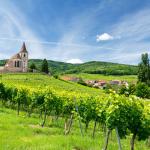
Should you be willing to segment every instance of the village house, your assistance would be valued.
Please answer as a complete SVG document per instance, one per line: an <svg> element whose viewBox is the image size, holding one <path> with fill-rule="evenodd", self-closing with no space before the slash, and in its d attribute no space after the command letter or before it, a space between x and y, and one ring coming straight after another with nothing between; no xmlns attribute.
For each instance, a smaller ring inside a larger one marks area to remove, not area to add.
<svg viewBox="0 0 150 150"><path fill-rule="evenodd" d="M100 80L96 82L93 86L93 87L97 87L102 89L106 87L107 82L102 80Z"/></svg>
<svg viewBox="0 0 150 150"><path fill-rule="evenodd" d="M68 81L77 82L81 79L80 78L67 76L63 76L62 79Z"/></svg>
<svg viewBox="0 0 150 150"><path fill-rule="evenodd" d="M95 80L88 80L84 82L87 82L85 83L92 86L96 83L98 82Z"/></svg>
<svg viewBox="0 0 150 150"><path fill-rule="evenodd" d="M93 87L102 88L102 89L106 86L107 82L103 80L89 80L85 81L87 85L89 85Z"/></svg>
<svg viewBox="0 0 150 150"><path fill-rule="evenodd" d="M121 85L121 81L119 80L111 80L109 83L112 85Z"/></svg>
<svg viewBox="0 0 150 150"><path fill-rule="evenodd" d="M109 82L111 83L109 84L114 85L125 85L123 86L127 87L129 86L128 82L124 81L117 80L113 80Z"/></svg>
<svg viewBox="0 0 150 150"><path fill-rule="evenodd" d="M116 80L112 80L108 82L104 80L88 80L87 79L86 84L91 86L94 87L103 89L106 88L107 84L120 86L123 85L128 88L128 82L124 81Z"/></svg>
<svg viewBox="0 0 150 150"><path fill-rule="evenodd" d="M27 51L25 43L23 43L23 44L19 52L19 53L16 54L9 59L6 63L4 67L0 67L0 71L1 73L6 72L27 72L28 70L28 51Z"/></svg>

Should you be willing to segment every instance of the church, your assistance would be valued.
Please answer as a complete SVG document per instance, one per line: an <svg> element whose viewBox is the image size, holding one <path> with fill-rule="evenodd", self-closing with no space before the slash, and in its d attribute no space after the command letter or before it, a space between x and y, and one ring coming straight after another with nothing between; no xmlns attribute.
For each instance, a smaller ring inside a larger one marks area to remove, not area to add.
<svg viewBox="0 0 150 150"><path fill-rule="evenodd" d="M0 72L27 72L28 70L28 52L26 48L25 42L23 42L23 44L19 52L19 53L16 54L9 59L6 63L4 67L0 67Z"/></svg>

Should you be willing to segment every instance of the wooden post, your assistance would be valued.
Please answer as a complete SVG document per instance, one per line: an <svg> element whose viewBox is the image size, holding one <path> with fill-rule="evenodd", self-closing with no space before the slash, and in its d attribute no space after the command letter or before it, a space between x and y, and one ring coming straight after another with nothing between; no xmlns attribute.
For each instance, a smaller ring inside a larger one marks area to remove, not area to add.
<svg viewBox="0 0 150 150"><path fill-rule="evenodd" d="M18 102L17 111L17 115L19 115L20 109L20 99Z"/></svg>
<svg viewBox="0 0 150 150"><path fill-rule="evenodd" d="M111 130L109 128L106 135L105 145L103 149L101 150L107 150L108 145L109 137Z"/></svg>
<svg viewBox="0 0 150 150"><path fill-rule="evenodd" d="M65 134L66 135L70 133L72 124L73 122L73 115L72 113L70 119L69 123L68 128Z"/></svg>
<svg viewBox="0 0 150 150"><path fill-rule="evenodd" d="M46 121L47 111L45 107L44 116L44 121L43 119L42 127L44 127Z"/></svg>
<svg viewBox="0 0 150 150"><path fill-rule="evenodd" d="M84 136L82 126L80 116L77 104L76 103L76 99L74 97L76 111L78 113L79 117L79 124L81 135Z"/></svg>
<svg viewBox="0 0 150 150"><path fill-rule="evenodd" d="M118 131L118 130L117 126L115 129L116 131L117 139L119 147L119 150L122 150L120 138Z"/></svg>
<svg viewBox="0 0 150 150"><path fill-rule="evenodd" d="M130 143L131 147L131 150L134 150L134 144L136 136L136 134L135 132L132 136Z"/></svg>
<svg viewBox="0 0 150 150"><path fill-rule="evenodd" d="M65 136L67 132L67 123L68 119L66 118L65 119L64 131Z"/></svg>
<svg viewBox="0 0 150 150"><path fill-rule="evenodd" d="M96 127L97 123L97 120L95 120L94 125L92 137L94 138L95 136Z"/></svg>

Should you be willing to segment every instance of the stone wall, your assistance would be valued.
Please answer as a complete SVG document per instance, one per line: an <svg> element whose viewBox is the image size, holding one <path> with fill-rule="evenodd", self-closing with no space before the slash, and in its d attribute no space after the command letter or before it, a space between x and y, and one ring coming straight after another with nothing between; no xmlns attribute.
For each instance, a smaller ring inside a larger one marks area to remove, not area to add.
<svg viewBox="0 0 150 150"><path fill-rule="evenodd" d="M15 59L11 60L11 58L7 63L4 68L5 72L22 72L23 69L21 64L20 63L20 67L15 67L15 62L20 61L21 62L23 61L19 59Z"/></svg>

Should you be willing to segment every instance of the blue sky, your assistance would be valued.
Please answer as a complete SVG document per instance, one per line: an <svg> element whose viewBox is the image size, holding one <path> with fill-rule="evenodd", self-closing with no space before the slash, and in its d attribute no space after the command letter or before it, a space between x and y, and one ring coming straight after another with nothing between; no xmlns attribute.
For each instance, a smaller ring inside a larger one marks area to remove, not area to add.
<svg viewBox="0 0 150 150"><path fill-rule="evenodd" d="M150 1L148 0L108 0L12 0L0 0L0 59L6 59L18 51L21 46L23 41L25 41L28 49L30 58L45 58L53 60L77 63L95 60L100 61L105 61L129 64L137 64L140 60L140 54L146 52L150 53Z"/></svg>

